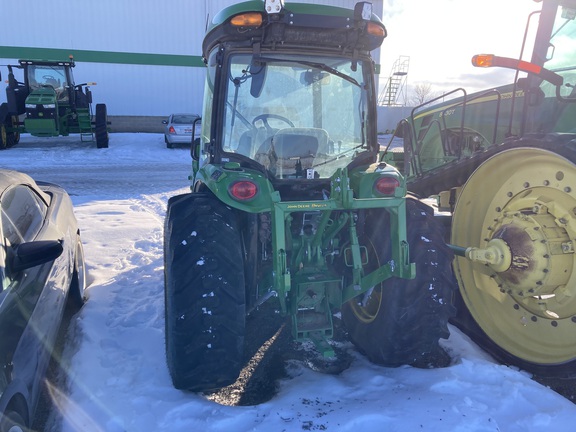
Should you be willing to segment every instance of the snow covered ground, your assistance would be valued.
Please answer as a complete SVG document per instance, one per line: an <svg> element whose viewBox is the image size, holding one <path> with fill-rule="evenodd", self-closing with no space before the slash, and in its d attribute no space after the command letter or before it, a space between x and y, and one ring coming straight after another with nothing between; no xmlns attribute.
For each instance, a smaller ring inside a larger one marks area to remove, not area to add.
<svg viewBox="0 0 576 432"><path fill-rule="evenodd" d="M168 197L187 191L190 156L186 149L167 150L160 134L112 134L109 149L96 150L95 144L82 142L76 137L44 139L23 136L20 144L0 154L0 165L29 173L36 179L59 183L71 193L82 232L88 271L89 300L71 325L64 354L68 372L68 387L53 391L55 403L62 416L55 415L46 430L67 432L230 431L386 431L523 432L549 430L571 432L575 430L576 405L549 389L531 380L528 374L497 364L454 327L446 345L454 359L454 365L443 369L423 370L406 367L394 369L373 365L356 352L351 367L338 375L328 375L315 372L298 363L290 364L288 377L280 382L278 394L269 401L256 406L222 406L202 395L179 391L172 387L164 358L162 224Z"/></svg>

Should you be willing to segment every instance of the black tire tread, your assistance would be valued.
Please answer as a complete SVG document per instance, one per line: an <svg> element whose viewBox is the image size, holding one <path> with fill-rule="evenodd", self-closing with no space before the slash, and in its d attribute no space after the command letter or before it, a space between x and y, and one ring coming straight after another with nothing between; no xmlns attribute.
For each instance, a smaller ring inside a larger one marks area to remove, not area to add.
<svg viewBox="0 0 576 432"><path fill-rule="evenodd" d="M0 150L4 150L11 147L15 146L19 141L20 135L19 133L9 132L7 130L8 127L13 127L13 122L14 120L12 116L7 116L0 125L1 130L0 131Z"/></svg>
<svg viewBox="0 0 576 432"><path fill-rule="evenodd" d="M107 109L105 104L97 104L95 114L95 133L97 148L109 148L109 136L107 126Z"/></svg>
<svg viewBox="0 0 576 432"><path fill-rule="evenodd" d="M434 219L433 211L430 207L411 197L407 198L407 235L410 248L410 261L416 263L416 278L411 280L392 278L382 284L383 300L378 314L372 322L366 323L359 320L352 311L349 302L342 307L342 317L354 345L373 362L392 367L403 365L412 365L418 367L431 367L446 366L450 359L439 345L439 339L449 337L448 321L456 312L450 301L456 288L451 268L453 254L443 241L442 229ZM390 252L388 242L385 237L389 231L387 217L367 218L366 235L373 239L379 250L380 262L387 262Z"/></svg>
<svg viewBox="0 0 576 432"><path fill-rule="evenodd" d="M245 297L243 259L235 215L233 211L209 194L185 194L170 199L165 224L165 312L167 361L173 383L176 388L194 391L209 391L221 388L234 382L239 375L243 362L245 319Z"/></svg>

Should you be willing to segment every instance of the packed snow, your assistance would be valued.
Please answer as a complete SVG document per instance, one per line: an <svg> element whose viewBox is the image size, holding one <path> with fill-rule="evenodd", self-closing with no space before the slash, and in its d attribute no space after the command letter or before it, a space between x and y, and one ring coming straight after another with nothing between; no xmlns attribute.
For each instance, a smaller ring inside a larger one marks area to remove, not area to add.
<svg viewBox="0 0 576 432"><path fill-rule="evenodd" d="M55 408L46 430L54 432L228 431L385 431L524 432L547 430L573 432L576 419L576 405L553 391L533 381L528 373L498 364L455 328L451 327L451 336L444 344L453 359L453 365L440 369L423 370L410 367L386 368L372 364L349 345L343 345L354 357L351 366L336 376L316 372L297 362L287 365L288 376L280 380L277 393L271 400L255 406L223 406L203 395L173 389L164 358L164 319L162 234L166 203L169 196L187 192L191 158L187 149L167 149L160 134L112 134L109 149L96 149L94 143L82 142L79 137L37 138L24 135L17 146L1 153L1 166L30 173L37 180L55 182L65 187L72 197L82 233L88 273L87 303L70 325L63 357L67 373L52 391Z"/></svg>

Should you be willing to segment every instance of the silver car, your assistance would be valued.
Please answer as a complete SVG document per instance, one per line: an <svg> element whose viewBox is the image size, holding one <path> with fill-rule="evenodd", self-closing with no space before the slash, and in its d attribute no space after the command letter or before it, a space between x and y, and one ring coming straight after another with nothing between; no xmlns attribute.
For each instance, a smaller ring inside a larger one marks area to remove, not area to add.
<svg viewBox="0 0 576 432"><path fill-rule="evenodd" d="M86 278L83 249L71 199L65 190L53 184L35 181L26 174L0 168L0 306L0 426L0 431L29 431L34 419L34 415L41 391L44 387L45 374L51 360L62 318L68 306L73 313L83 306Z"/></svg>
<svg viewBox="0 0 576 432"><path fill-rule="evenodd" d="M201 128L200 116L196 114L189 114L182 113L178 114L171 114L167 120L163 120L163 124L165 125L164 134L165 141L167 148L173 148L174 145L186 145L189 147L191 144L193 127L196 131L195 134L196 138L200 136L200 126Z"/></svg>

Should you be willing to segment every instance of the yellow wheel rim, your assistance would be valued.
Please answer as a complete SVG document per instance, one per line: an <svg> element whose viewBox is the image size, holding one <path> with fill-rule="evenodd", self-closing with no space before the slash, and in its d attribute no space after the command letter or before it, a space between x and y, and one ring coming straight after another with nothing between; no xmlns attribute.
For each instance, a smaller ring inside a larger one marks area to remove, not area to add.
<svg viewBox="0 0 576 432"><path fill-rule="evenodd" d="M1 148L5 148L6 147L7 139L7 134L5 125L0 125L0 146Z"/></svg>
<svg viewBox="0 0 576 432"><path fill-rule="evenodd" d="M472 316L488 336L505 351L526 361L538 364L557 364L576 359L576 270L574 249L576 245L576 167L568 160L549 151L531 148L517 148L500 153L488 160L475 171L462 190L455 209L452 227L452 245L485 249L496 245L503 259L498 265L474 262L462 257L456 257L454 268L462 296Z"/></svg>
<svg viewBox="0 0 576 432"><path fill-rule="evenodd" d="M378 315L382 300L382 284L379 284L374 287L362 295L355 297L349 301L350 306L353 313L358 320L366 324L371 324ZM364 245L366 248L365 250L368 255L367 265L364 269L364 273L369 273L380 266L379 258L371 241L368 238Z"/></svg>
<svg viewBox="0 0 576 432"><path fill-rule="evenodd" d="M16 116L12 116L12 127L16 129L17 129L18 121L18 117ZM20 137L20 133L21 132L18 131L14 132L14 138L16 143L19 141Z"/></svg>

